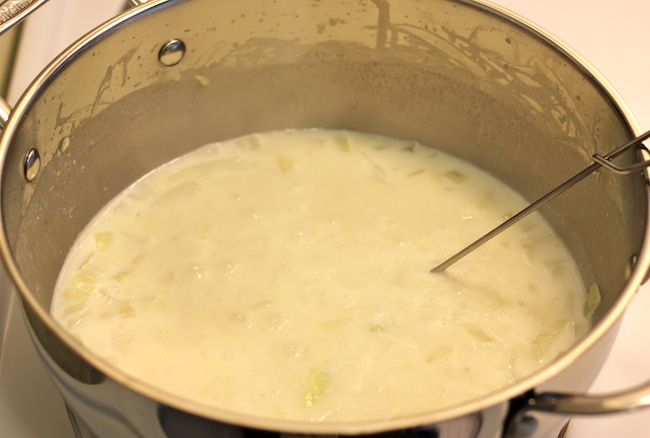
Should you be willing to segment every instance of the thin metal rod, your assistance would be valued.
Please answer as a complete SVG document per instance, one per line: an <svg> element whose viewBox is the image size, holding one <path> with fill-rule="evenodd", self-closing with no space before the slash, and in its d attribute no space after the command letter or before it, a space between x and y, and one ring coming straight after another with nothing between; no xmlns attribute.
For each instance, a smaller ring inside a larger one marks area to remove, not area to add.
<svg viewBox="0 0 650 438"><path fill-rule="evenodd" d="M585 178L592 173L602 167L601 163L595 162L545 195L486 234L449 258L431 270L432 274L441 272L482 245L524 218L574 185ZM638 145L643 141L650 137L650 130L643 134L604 156L605 159L610 160L631 148ZM650 163L646 163L648 167Z"/></svg>

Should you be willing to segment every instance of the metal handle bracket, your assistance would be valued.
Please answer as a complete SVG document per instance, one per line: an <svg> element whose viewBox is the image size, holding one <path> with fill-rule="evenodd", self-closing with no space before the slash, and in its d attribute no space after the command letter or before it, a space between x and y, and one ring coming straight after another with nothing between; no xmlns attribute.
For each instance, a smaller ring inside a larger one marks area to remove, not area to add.
<svg viewBox="0 0 650 438"><path fill-rule="evenodd" d="M44 4L49 0L7 0L3 2L0 0L0 36L18 24L30 14ZM4 127L8 120L11 108L1 95L0 98L0 132ZM138 6L144 4L148 0L125 0L132 6Z"/></svg>
<svg viewBox="0 0 650 438"><path fill-rule="evenodd" d="M598 163L607 169L615 173L623 175L633 173L644 169L650 166L650 160L646 161L642 161L628 166L620 166L613 163L605 157L595 153L592 157L594 161Z"/></svg>
<svg viewBox="0 0 650 438"><path fill-rule="evenodd" d="M431 273L440 273L453 264L496 236L538 209L603 166L618 173L631 173L645 168L650 166L650 161L643 161L630 166L624 167L614 165L611 160L626 151L634 147L640 146L646 139L650 138L650 131L648 131L633 139L604 156L596 154L591 157L595 162L581 171L507 220L472 243L450 257L432 269Z"/></svg>
<svg viewBox="0 0 650 438"><path fill-rule="evenodd" d="M44 4L48 0L9 0L0 4L0 36L4 33L23 20L29 14ZM7 123L11 108L4 99L0 95L0 132Z"/></svg>
<svg viewBox="0 0 650 438"><path fill-rule="evenodd" d="M650 407L650 380L626 390L598 395L579 395L552 393L543 393L529 396L510 419L506 428L504 438L525 438L531 435L536 427L536 422L527 414L534 411L561 415L599 415L621 413Z"/></svg>

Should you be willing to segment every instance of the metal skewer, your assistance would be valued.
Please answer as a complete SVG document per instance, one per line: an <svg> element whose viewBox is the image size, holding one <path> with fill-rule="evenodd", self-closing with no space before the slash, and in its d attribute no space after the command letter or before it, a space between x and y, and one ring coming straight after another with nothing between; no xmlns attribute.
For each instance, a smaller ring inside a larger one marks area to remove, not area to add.
<svg viewBox="0 0 650 438"><path fill-rule="evenodd" d="M594 163L589 166L545 195L486 234L432 269L431 270L432 274L441 272L482 245L524 218L574 185L601 167L605 167L614 172L620 174L629 174L643 169L650 166L650 161L643 161L627 167L620 167L610 162L610 160L631 148L638 145L645 140L650 137L650 131L648 131L604 156L596 154L592 156Z"/></svg>

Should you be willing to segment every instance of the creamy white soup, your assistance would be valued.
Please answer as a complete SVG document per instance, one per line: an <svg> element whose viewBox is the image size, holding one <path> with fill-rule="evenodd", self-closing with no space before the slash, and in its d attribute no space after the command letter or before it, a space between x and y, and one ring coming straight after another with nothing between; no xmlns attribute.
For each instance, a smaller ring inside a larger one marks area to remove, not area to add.
<svg viewBox="0 0 650 438"><path fill-rule="evenodd" d="M469 164L415 142L347 131L299 130L253 135L206 146L163 166L127 189L102 210L73 245L59 279L51 312L84 346L129 374L178 396L226 409L262 416L309 421L346 421L397 417L459 404L507 386L553 360L587 330L590 321L584 310L586 292L567 250L539 216L531 216L438 275L430 269L525 206L523 199L502 183Z"/></svg>

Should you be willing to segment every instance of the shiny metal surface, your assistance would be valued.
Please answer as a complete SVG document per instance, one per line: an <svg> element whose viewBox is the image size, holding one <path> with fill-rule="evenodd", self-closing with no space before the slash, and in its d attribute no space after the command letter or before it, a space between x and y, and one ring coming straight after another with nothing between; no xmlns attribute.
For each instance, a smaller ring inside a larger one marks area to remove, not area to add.
<svg viewBox="0 0 650 438"><path fill-rule="evenodd" d="M6 32L18 24L34 11L45 4L49 0L6 0L0 4L0 37ZM11 108L2 96L0 96L0 130L6 125ZM144 4L148 0L124 0L133 6L138 6Z"/></svg>
<svg viewBox="0 0 650 438"><path fill-rule="evenodd" d="M6 0L0 4L0 36L22 20L23 19L32 12L44 4L48 0Z"/></svg>
<svg viewBox="0 0 650 438"><path fill-rule="evenodd" d="M531 418L529 414L533 411L557 414L584 415L602 415L629 412L639 409L650 407L650 379L644 383L636 387L622 391L600 395L578 395L547 393L536 395L526 400L525 404L513 417L506 432L506 438L525 438L528 434L525 426L530 423Z"/></svg>
<svg viewBox="0 0 650 438"><path fill-rule="evenodd" d="M444 271L449 267L463 258L518 222L534 212L585 178L603 167L618 174L628 174L640 171L650 166L650 161L644 161L630 165L624 166L619 166L609 161L622 153L634 147L640 146L643 141L650 137L650 131L648 131L624 145L605 155L595 154L591 157L595 162L572 177L499 225L475 241L453 255L432 269L431 273L439 273Z"/></svg>
<svg viewBox="0 0 650 438"><path fill-rule="evenodd" d="M547 393L533 397L528 402L529 409L546 412L579 415L599 415L626 412L632 411L638 409L650 407L650 379L643 384L627 390L609 394L584 396L585 395L574 395Z"/></svg>
<svg viewBox="0 0 650 438"><path fill-rule="evenodd" d="M179 63L182 59L186 51L186 47L184 43L180 40L175 39L164 44L160 50L158 56L159 61L164 65L170 67L175 65Z"/></svg>
<svg viewBox="0 0 650 438"><path fill-rule="evenodd" d="M297 424L238 415L179 399L132 380L83 349L48 317L49 292L65 254L78 231L112 195L155 166L203 143L254 131L308 126L341 127L411 138L442 148L487 168L531 197L544 193L559 174L584 167L590 156L630 139L639 130L612 89L559 43L501 11L494 12L484 3L430 0L424 8L410 2L377 2L360 7L357 2L334 4L280 2L153 1L123 15L70 48L42 74L18 105L0 140L4 160L2 183L3 234L0 247L25 304L25 311L40 352L73 410L101 437L163 437L184 419L198 428L224 428L235 433L252 434L255 429L314 434L384 432L481 416L481 437L498 435L510 400L534 388L539 392L563 390L581 392L589 386L611 345L622 313L650 264L644 239L647 232L647 195L644 175L625 181L605 175L557 206L548 216L578 258L586 280L599 282L604 299L593 331L562 358L530 378L483 399L443 411L387 421L346 424ZM161 66L156 57L161 43L182 34L189 47L185 60L172 68ZM41 173L27 184L17 170L27 150L37 146L44 156ZM638 263L628 279L624 270L632 253L639 253ZM61 153L62 139L70 138L69 147ZM209 77L209 87L196 76ZM626 163L635 162L636 156L625 156Z"/></svg>
<svg viewBox="0 0 650 438"><path fill-rule="evenodd" d="M48 1L46 0L6 0L0 4L0 37L9 30L19 23L32 12ZM1 95L0 98L0 130L4 127L8 119L11 108Z"/></svg>
<svg viewBox="0 0 650 438"><path fill-rule="evenodd" d="M20 34L20 29L14 29L7 32L0 38L0 96L6 96L8 92L9 82L12 73L12 69L16 55L16 50Z"/></svg>
<svg viewBox="0 0 650 438"><path fill-rule="evenodd" d="M37 149L32 149L28 151L25 157L23 169L25 179L28 183L35 179L38 174L40 170L41 162L40 155Z"/></svg>
<svg viewBox="0 0 650 438"><path fill-rule="evenodd" d="M9 117L10 111L11 113L11 108L7 103L1 96L0 99L0 130L4 127Z"/></svg>

